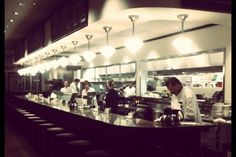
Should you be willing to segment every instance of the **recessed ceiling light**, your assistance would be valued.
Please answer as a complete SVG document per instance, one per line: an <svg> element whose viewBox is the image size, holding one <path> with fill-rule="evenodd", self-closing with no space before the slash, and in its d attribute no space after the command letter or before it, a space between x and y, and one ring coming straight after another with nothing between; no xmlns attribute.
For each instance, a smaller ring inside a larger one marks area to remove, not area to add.
<svg viewBox="0 0 236 157"><path fill-rule="evenodd" d="M5 29L4 33L8 32L6 31Z"/></svg>
<svg viewBox="0 0 236 157"><path fill-rule="evenodd" d="M14 22L14 20L12 19L8 20L11 22Z"/></svg>
<svg viewBox="0 0 236 157"><path fill-rule="evenodd" d="M25 3L20 2L17 4L21 6Z"/></svg>
<svg viewBox="0 0 236 157"><path fill-rule="evenodd" d="M9 28L8 24L7 26L6 24L6 28Z"/></svg>
<svg viewBox="0 0 236 157"><path fill-rule="evenodd" d="M19 13L15 11L16 12L13 12L14 15L18 15Z"/></svg>
<svg viewBox="0 0 236 157"><path fill-rule="evenodd" d="M34 2L31 4L35 6L35 5L38 3Z"/></svg>

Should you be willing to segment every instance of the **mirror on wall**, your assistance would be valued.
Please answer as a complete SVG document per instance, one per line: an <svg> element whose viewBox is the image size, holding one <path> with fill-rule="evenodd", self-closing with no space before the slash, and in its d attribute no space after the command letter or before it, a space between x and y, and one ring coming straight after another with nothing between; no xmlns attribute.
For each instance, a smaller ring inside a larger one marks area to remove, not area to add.
<svg viewBox="0 0 236 157"><path fill-rule="evenodd" d="M196 94L202 95L202 96L207 98L211 98L213 94L217 91L224 90L224 61L225 49L219 49L201 52L189 55L168 57L169 58L163 58L147 60L142 60L142 73L144 80L141 81L141 95L145 97L154 97L159 98L163 95L168 91L165 85L165 81L170 77L174 76L180 79L182 83L186 86L190 86Z"/></svg>

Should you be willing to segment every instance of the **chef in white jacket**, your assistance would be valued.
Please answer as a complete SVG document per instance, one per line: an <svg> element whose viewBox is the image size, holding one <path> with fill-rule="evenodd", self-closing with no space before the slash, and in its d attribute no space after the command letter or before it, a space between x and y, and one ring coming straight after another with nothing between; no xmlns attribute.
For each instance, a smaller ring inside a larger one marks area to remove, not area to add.
<svg viewBox="0 0 236 157"><path fill-rule="evenodd" d="M60 91L66 94L68 94L72 93L72 90L69 86L69 85L68 81L64 81L64 87L61 88Z"/></svg>
<svg viewBox="0 0 236 157"><path fill-rule="evenodd" d="M166 82L167 89L169 90L172 95L171 105L172 109L182 109L182 112L183 110L185 120L193 121L196 122L201 123L202 121L201 115L200 114L200 110L198 105L196 96L194 92L187 86L184 87L180 81L175 77L170 77Z"/></svg>
<svg viewBox="0 0 236 157"><path fill-rule="evenodd" d="M135 83L133 82L131 82L124 90L125 97L134 96L136 95Z"/></svg>
<svg viewBox="0 0 236 157"><path fill-rule="evenodd" d="M88 105L87 102L87 98L88 92L95 92L95 89L92 87L91 86L90 82L86 80L83 82L83 85L84 89L82 91L82 95L81 93L82 97L82 103L84 106ZM98 105L96 97L94 97L94 105L97 106Z"/></svg>
<svg viewBox="0 0 236 157"><path fill-rule="evenodd" d="M80 89L79 90L79 86L80 80L79 79L75 79L70 85L70 87L73 93L78 93Z"/></svg>

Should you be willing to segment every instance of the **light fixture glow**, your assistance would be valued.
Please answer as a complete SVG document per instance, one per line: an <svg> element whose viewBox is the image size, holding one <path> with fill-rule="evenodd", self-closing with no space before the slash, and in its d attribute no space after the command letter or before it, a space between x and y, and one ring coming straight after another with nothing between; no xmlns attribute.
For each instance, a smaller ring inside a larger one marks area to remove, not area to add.
<svg viewBox="0 0 236 157"><path fill-rule="evenodd" d="M193 43L192 42L190 39L184 36L184 23L186 19L189 16L186 14L181 14L176 17L181 21L181 33L179 37L174 40L172 44L173 44L173 45L177 50L178 51L181 53L183 53L183 54L191 52Z"/></svg>
<svg viewBox="0 0 236 157"><path fill-rule="evenodd" d="M68 59L70 64L71 63L73 65L77 65L81 60L81 58L78 54L75 54L71 55ZM78 43L78 41L72 41L72 43L74 46L74 52L76 52L76 46Z"/></svg>
<svg viewBox="0 0 236 157"><path fill-rule="evenodd" d="M18 15L19 13L15 11L16 12L13 12L14 15Z"/></svg>
<svg viewBox="0 0 236 157"><path fill-rule="evenodd" d="M139 50L143 45L143 41L140 39L134 36L135 22L138 20L139 16L135 15L130 15L129 18L131 20L132 24L132 37L127 40L126 40L124 44L127 49L132 53L134 54L139 51Z"/></svg>
<svg viewBox="0 0 236 157"><path fill-rule="evenodd" d="M62 58L58 59L58 64L64 68L69 64L69 60L65 57L60 57Z"/></svg>
<svg viewBox="0 0 236 157"><path fill-rule="evenodd" d="M14 20L12 19L8 20L11 22L14 22Z"/></svg>
<svg viewBox="0 0 236 157"><path fill-rule="evenodd" d="M73 55L72 55L68 58L69 62L73 65L77 65L81 60L81 57L79 55L75 54Z"/></svg>
<svg viewBox="0 0 236 157"><path fill-rule="evenodd" d="M190 39L183 36L181 36L179 37L173 41L173 44L176 49L180 52L182 53L186 53L190 52L192 48L192 44L193 44L191 40Z"/></svg>
<svg viewBox="0 0 236 157"><path fill-rule="evenodd" d="M109 59L115 52L115 48L108 44L108 34L112 28L113 27L106 26L102 28L105 30L106 34L106 45L101 48L100 51L103 56L107 59Z"/></svg>
<svg viewBox="0 0 236 157"><path fill-rule="evenodd" d="M90 62L96 57L96 54L92 51L86 51L82 53L83 58L89 63Z"/></svg>
<svg viewBox="0 0 236 157"><path fill-rule="evenodd" d="M107 59L109 59L115 52L116 51L115 48L109 45L105 45L107 46L103 46L100 50L103 56Z"/></svg>
<svg viewBox="0 0 236 157"><path fill-rule="evenodd" d="M139 49L143 46L143 42L138 38L134 37L129 38L125 43L124 43L126 47L130 52L134 54L139 51Z"/></svg>
<svg viewBox="0 0 236 157"><path fill-rule="evenodd" d="M52 60L54 61L50 64L52 64L52 68L55 70L56 69L60 66L59 62L56 60Z"/></svg>
<svg viewBox="0 0 236 157"><path fill-rule="evenodd" d="M20 76L24 75L24 70L22 69L20 69L17 71Z"/></svg>
<svg viewBox="0 0 236 157"><path fill-rule="evenodd" d="M90 41L93 36L91 35L85 35L88 41L88 50L82 53L82 56L88 63L92 61L96 56L95 52L91 51L90 50Z"/></svg>
<svg viewBox="0 0 236 157"><path fill-rule="evenodd" d="M52 68L53 68L55 60L51 60L53 61L46 62L45 69L47 71L51 69Z"/></svg>

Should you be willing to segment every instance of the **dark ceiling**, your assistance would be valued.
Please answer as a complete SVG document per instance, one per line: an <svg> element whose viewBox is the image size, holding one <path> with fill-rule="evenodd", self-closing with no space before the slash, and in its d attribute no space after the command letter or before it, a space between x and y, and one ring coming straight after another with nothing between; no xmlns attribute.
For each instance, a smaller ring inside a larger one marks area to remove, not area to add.
<svg viewBox="0 0 236 157"><path fill-rule="evenodd" d="M13 48L15 43L19 40L24 39L30 32L34 27L48 19L51 15L51 13L57 9L58 7L65 0L5 0L5 51L10 50ZM11 19L15 20L12 22L10 22L10 18ZM14 12L18 12L17 16L16 14L15 16Z"/></svg>

